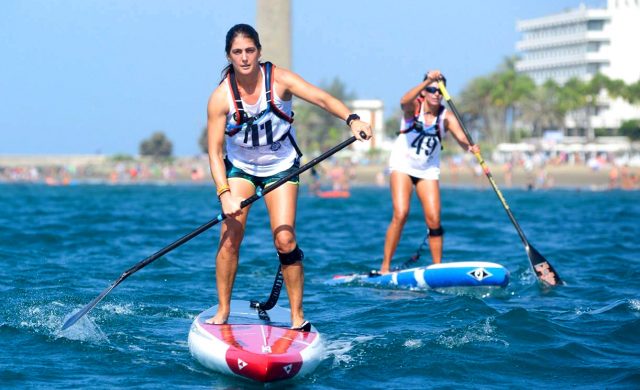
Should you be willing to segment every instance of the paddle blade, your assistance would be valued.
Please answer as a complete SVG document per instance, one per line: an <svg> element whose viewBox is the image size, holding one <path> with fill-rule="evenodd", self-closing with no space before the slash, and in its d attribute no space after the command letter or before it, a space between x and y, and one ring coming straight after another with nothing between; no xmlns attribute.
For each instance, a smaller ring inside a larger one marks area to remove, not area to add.
<svg viewBox="0 0 640 390"><path fill-rule="evenodd" d="M119 284L121 280L116 281L118 282L112 284L99 295L68 319L63 325L61 329L63 331L75 324L78 320L82 317L94 307L118 284Z"/></svg>
<svg viewBox="0 0 640 390"><path fill-rule="evenodd" d="M563 285L564 284L558 274L550 263L532 246L529 243L525 248L530 261L537 278L546 285L551 286Z"/></svg>

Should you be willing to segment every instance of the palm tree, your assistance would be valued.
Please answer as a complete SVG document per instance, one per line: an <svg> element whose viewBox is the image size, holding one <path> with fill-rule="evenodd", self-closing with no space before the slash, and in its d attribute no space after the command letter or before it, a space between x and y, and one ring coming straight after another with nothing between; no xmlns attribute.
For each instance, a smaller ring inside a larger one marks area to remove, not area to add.
<svg viewBox="0 0 640 390"><path fill-rule="evenodd" d="M626 86L622 97L626 100L631 103L640 102L640 80L632 84Z"/></svg>
<svg viewBox="0 0 640 390"><path fill-rule="evenodd" d="M517 72L515 68L517 57L510 57L505 59L499 71L493 75L494 84L491 93L492 103L498 108L503 110L503 126L501 126L502 133L500 137L503 140L511 138L513 131L513 125L517 118L518 112L518 104L531 95L535 89L535 84L529 76Z"/></svg>
<svg viewBox="0 0 640 390"><path fill-rule="evenodd" d="M521 120L525 123L530 125L533 136L542 136L545 129L556 129L560 128L564 130L564 118L566 113L559 101L559 90L561 87L554 81L550 79L543 84L535 88L532 94L523 99L519 104L521 111Z"/></svg>
<svg viewBox="0 0 640 390"><path fill-rule="evenodd" d="M559 91L559 104L562 109L566 111L569 117L573 120L576 130L581 127L585 130L588 126L587 122L588 120L587 111L585 108L587 105L587 97L588 96L587 86L585 82L575 77L568 80Z"/></svg>
<svg viewBox="0 0 640 390"><path fill-rule="evenodd" d="M494 81L486 77L477 77L470 82L460 95L460 103L461 113L468 127L484 133L488 139L495 141L498 139L496 129L500 126L501 120L496 120L497 111L493 105L490 94Z"/></svg>

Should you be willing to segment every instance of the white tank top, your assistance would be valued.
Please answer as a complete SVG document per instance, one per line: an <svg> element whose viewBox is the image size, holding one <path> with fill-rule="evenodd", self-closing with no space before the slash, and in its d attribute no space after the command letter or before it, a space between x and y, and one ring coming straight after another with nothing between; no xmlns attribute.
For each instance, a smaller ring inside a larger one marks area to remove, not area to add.
<svg viewBox="0 0 640 390"><path fill-rule="evenodd" d="M249 174L260 177L266 177L274 175L290 168L294 163L297 157L297 153L291 141L287 136L289 132L295 139L295 129L290 123L276 115L273 111L269 110L261 115L252 123L245 122L235 135L226 137L226 151L227 157L234 166ZM260 67L263 76L262 91L257 102L251 105L242 100L243 107L247 115L252 117L268 109L266 94L266 80L264 69ZM226 82L229 110L227 117L227 130L232 129L238 125L233 116L236 110L233 100L233 95L230 84L230 78L227 77ZM290 117L292 114L292 100L285 101L280 99L274 88L272 92L276 107Z"/></svg>
<svg viewBox="0 0 640 390"><path fill-rule="evenodd" d="M401 132L396 139L393 145L389 161L389 170L402 172L414 177L431 180L438 180L440 172L441 139L445 136L444 120L446 112L444 108L439 117L439 130L436 130L435 119L431 125L427 126L424 122L424 102L420 107L420 112L417 121L421 123L423 127L422 131L411 130L405 133L403 132L411 127L414 123L414 118L407 120L403 118L400 125ZM440 138L438 138L436 131L440 131Z"/></svg>

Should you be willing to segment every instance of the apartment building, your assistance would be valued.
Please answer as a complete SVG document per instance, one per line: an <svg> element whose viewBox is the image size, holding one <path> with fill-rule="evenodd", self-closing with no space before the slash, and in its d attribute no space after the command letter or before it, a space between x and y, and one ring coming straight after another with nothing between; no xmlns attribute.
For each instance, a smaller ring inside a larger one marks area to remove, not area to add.
<svg viewBox="0 0 640 390"><path fill-rule="evenodd" d="M638 39L640 35L640 0L608 0L606 8L591 8L581 5L577 8L542 17L518 21L516 26L523 36L516 46L521 58L516 65L517 71L527 74L538 84L543 84L547 79L552 79L561 84L574 77L587 80L599 72L613 79L620 79L627 83L634 83L640 79L640 60ZM565 124L570 135L582 135L592 139L595 127L611 131L616 130L625 119L640 118L640 107L631 105L620 99L610 99L604 91L595 102L581 113L573 113L567 116Z"/></svg>

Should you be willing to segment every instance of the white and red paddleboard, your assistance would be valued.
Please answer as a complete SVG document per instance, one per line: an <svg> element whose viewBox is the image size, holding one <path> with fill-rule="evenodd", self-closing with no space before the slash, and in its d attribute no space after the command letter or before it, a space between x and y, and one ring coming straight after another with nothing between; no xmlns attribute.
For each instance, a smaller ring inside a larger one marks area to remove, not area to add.
<svg viewBox="0 0 640 390"><path fill-rule="evenodd" d="M211 325L204 322L215 315L217 306L208 309L198 315L193 321L188 338L190 352L202 365L212 370L226 374L239 376L261 382L284 380L303 376L312 372L322 360L323 348L320 335L313 325L310 332L305 332L289 329L290 321L290 311L277 305L272 309L262 313L250 306L250 301L232 300L230 316L226 325Z"/></svg>

